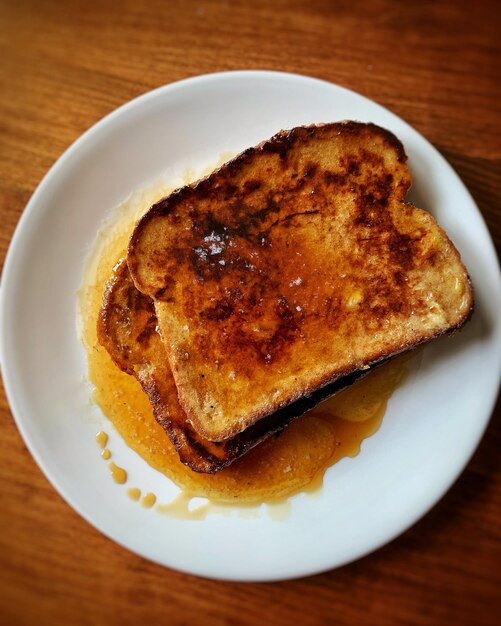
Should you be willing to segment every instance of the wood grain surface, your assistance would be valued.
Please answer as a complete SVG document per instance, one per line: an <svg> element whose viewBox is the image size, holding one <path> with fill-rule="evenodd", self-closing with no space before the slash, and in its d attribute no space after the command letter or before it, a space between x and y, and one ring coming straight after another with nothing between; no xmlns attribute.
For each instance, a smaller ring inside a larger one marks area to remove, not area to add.
<svg viewBox="0 0 501 626"><path fill-rule="evenodd" d="M296 72L326 79L357 91L393 110L429 139L451 163L471 191L491 231L497 247L501 250L500 5L497 1L413 2L382 0L237 1L127 0L123 2L88 1L0 0L0 259L2 263L14 228L30 196L50 166L80 134L114 108L154 87L201 73L238 69L271 69ZM30 625L167 624L355 624L380 625L403 624L492 624L499 623L501 576L501 485L499 404L479 449L455 485L422 521L389 545L359 561L335 571L295 581L269 584L233 584L195 578L154 565L109 541L75 513L51 487L30 456L16 428L3 393L0 398L0 623L6 626Z"/></svg>

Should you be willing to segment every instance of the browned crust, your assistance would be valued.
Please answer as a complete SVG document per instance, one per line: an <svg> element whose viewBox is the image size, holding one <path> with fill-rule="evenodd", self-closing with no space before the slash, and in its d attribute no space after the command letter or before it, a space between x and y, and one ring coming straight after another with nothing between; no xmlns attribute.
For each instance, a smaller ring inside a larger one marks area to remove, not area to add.
<svg viewBox="0 0 501 626"><path fill-rule="evenodd" d="M339 390L330 393L329 389L334 387L337 382L341 383L346 379L358 376L360 377L375 367L385 363L403 353L412 351L429 342L444 336L449 336L458 332L471 317L473 313L473 303L471 308L459 323L445 330L432 333L412 343L403 343L395 350L391 352L381 352L369 360L365 361L358 367L326 375L313 380L308 386L303 388L284 402L276 403L270 403L262 410L249 413L246 419L242 420L243 428L240 434L244 433L256 425L266 420L268 416L284 411L306 399L312 399L312 404L305 412L324 399L328 398ZM204 438L208 437L197 418L196 414L189 410L185 410L187 417L191 424L195 424L198 432ZM228 436L235 438L239 435L228 434L232 432L228 430L222 432L218 438L213 440L214 443L228 441ZM325 396L320 395L325 388ZM342 384L341 389L347 386ZM320 398L315 401L316 396Z"/></svg>
<svg viewBox="0 0 501 626"><path fill-rule="evenodd" d="M164 215L174 210L177 205L188 198L194 198L205 193L210 185L210 181L228 171L235 172L242 169L260 153L277 153L284 155L307 137L317 133L326 133L335 128L338 135L355 136L361 133L373 133L382 137L395 152L399 162L406 163L407 157L403 145L393 133L372 123L364 123L351 120L346 120L341 122L296 127L289 130L281 130L272 137L253 147L248 148L215 170L206 177L178 189L156 203L151 208L138 222L135 227L129 242L128 249L127 262L136 287L141 291L148 293L147 286L142 283L137 270L137 260L134 253L138 242L142 235L147 224L157 216ZM402 192L404 196L407 189Z"/></svg>
<svg viewBox="0 0 501 626"><path fill-rule="evenodd" d="M106 286L102 305L98 318L97 326L99 342L107 351L118 368L137 379L152 404L155 419L165 431L178 453L181 462L196 472L213 474L228 466L258 444L283 430L290 422L299 417L322 401L352 384L368 373L369 369L354 371L340 378L327 382L309 396L304 395L291 404L286 405L257 421L243 432L218 444L205 439L194 430L179 405L175 393L170 393L161 377L171 376L170 370L163 369L167 364L167 358L160 364L149 361L139 363L137 357L128 360L125 356L124 346L117 345L116 326L118 322L128 327L134 327L133 320L135 313L128 305L120 294L128 280L127 289L136 290L130 279L127 266L123 260L117 267L113 277ZM144 328L139 327L135 335L130 334L130 353L137 355L137 333L143 332ZM141 299L143 307L148 308L148 297L138 293L132 300ZM388 359L384 354L377 364L386 363ZM141 369L141 365L147 365L146 372ZM450 329L447 333L451 333L458 329ZM405 346L402 350L408 350L410 346Z"/></svg>
<svg viewBox="0 0 501 626"><path fill-rule="evenodd" d="M312 380L308 386L302 388L287 401L280 403L269 403L263 410L251 412L243 422L243 429L247 429L252 425L258 423L271 414L284 410L289 403L295 404L304 398L315 397L316 393L334 386L336 382L356 375L380 365L392 359L405 352L410 352L431 341L446 336L451 336L460 330L472 317L475 303L473 287L470 275L466 273L469 297L469 303L462 317L453 325L443 330L432 331L413 342L404 342L390 352L382 351L371 358L363 360L358 366L350 369L338 370ZM189 410L185 409L190 422L195 424L198 432L204 437L210 436L205 432L196 415ZM454 246L444 230L438 226L444 238L451 246L451 251L458 261L461 261L460 253ZM229 436L226 430L217 440L223 441ZM411 203L404 203L415 208ZM326 394L325 398L333 394Z"/></svg>
<svg viewBox="0 0 501 626"><path fill-rule="evenodd" d="M247 167L257 155L271 153L285 159L288 153L297 144L302 144L307 138L333 132L338 134L357 138L365 134L371 138L377 136L381 138L388 149L392 150L398 163L405 165L406 157L402 144L392 133L375 125L349 121L339 123L296 128L289 131L282 131L267 141L245 151L206 178L178 190L153 206L137 225L129 243L128 256L128 264L136 286L149 295L160 300L164 299L164 289L154 290L142 281L135 252L137 245L150 221L158 217L172 215L178 219L175 209L179 204L202 199L208 196L212 200L213 194L218 188L218 183L229 175L233 177ZM338 379L356 372L363 368L370 367L384 359L410 349L441 335L451 333L460 328L469 318L473 304L473 299L470 288L470 301L461 318L447 328L421 332L415 341L406 341L394 344L390 351L372 352L367 358L358 360L349 368L330 369L321 375L309 380L307 384L298 385L295 393L290 393L284 401L271 400L259 409L250 410L239 419L238 430L244 430L273 412L281 410L289 404L297 401L333 383ZM186 399L193 388L178 377L176 367L176 356L169 350L169 355L181 402L187 414L188 418L202 436L213 439L222 440L233 435L235 431L231 428L221 429L217 436L205 429L204 424ZM406 168L405 174L394 191L394 201L400 201L402 208L412 206L402 201L412 180ZM370 213L359 216L364 225L371 226L372 215ZM460 261L460 255L451 243L451 250L456 259ZM213 311L214 316L222 316L226 312L222 309ZM373 197L371 207L375 206L378 199ZM441 228L444 241L450 242Z"/></svg>
<svg viewBox="0 0 501 626"><path fill-rule="evenodd" d="M187 418L183 425L173 422L169 414L169 400L162 396L157 380L153 377L140 381L143 390L148 396L152 405L155 418L165 431L179 455L181 462L195 472L213 474L229 466L256 446L272 436L280 433L294 420L300 417L319 403L349 386L367 374L369 370L356 372L336 381L331 385L315 392L310 396L305 396L257 422L242 432L233 437L220 442L212 442L200 436L192 427Z"/></svg>
<svg viewBox="0 0 501 626"><path fill-rule="evenodd" d="M358 372L337 381L332 385L316 392L311 396L304 397L265 418L238 435L221 443L215 443L201 437L192 427L178 402L172 375L169 369L166 354L159 353L155 348L163 348L160 338L155 334L150 336L151 343L142 347L138 339L150 325L156 326L155 322L142 314L153 310L150 299L138 291L132 283L126 263L122 261L115 269L112 279L107 284L97 322L98 342L105 348L119 369L136 378L149 399L152 406L155 419L165 431L177 451L181 461L193 471L212 474L228 466L264 440L280 432L294 419L300 416L320 402L361 378L367 372ZM120 335L116 328L128 329L125 335Z"/></svg>

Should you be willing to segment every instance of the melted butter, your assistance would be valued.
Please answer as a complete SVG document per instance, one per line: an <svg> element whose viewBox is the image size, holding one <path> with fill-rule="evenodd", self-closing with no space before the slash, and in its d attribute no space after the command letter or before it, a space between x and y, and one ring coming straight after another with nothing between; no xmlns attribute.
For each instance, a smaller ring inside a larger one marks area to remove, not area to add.
<svg viewBox="0 0 501 626"><path fill-rule="evenodd" d="M110 450L106 448L102 451L101 455L104 460L108 460L111 458L111 454Z"/></svg>
<svg viewBox="0 0 501 626"><path fill-rule="evenodd" d="M122 468L118 466L115 463L111 462L107 465L112 475L114 481L119 484L124 484L127 479L127 472Z"/></svg>
<svg viewBox="0 0 501 626"><path fill-rule="evenodd" d="M181 488L181 494L170 503L157 505L156 509L173 517L202 519L210 512L226 513L237 503L242 514L256 515L256 503L271 502L270 516L281 520L288 514L289 506L283 499L298 492L307 492L312 498L319 494L326 469L344 457L352 457L359 453L362 441L376 432L385 413L387 401L404 376L408 358L396 360L369 373L366 377L295 421L278 437L271 438L225 469L214 475L197 474L183 465L164 431L154 419L149 401L134 378L120 371L97 341L96 323L106 281L111 277L112 269L125 254L129 236L137 219L156 201L170 190L164 186L155 188L146 193L133 195L129 201L120 206L116 219L100 232L79 293L81 337L87 352L89 377L94 386L93 397L128 445L154 468L167 476ZM126 471L110 462L111 473L117 482L126 482ZM189 505L198 496L209 500L195 509Z"/></svg>

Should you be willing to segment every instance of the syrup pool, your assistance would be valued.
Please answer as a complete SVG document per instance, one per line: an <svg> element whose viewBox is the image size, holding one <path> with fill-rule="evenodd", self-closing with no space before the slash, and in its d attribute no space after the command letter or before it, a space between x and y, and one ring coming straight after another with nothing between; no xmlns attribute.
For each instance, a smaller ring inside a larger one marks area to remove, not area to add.
<svg viewBox="0 0 501 626"><path fill-rule="evenodd" d="M183 465L164 431L155 420L148 399L135 379L119 370L97 339L96 324L105 285L112 275L114 266L125 256L128 240L137 220L154 203L172 190L167 184L157 184L147 191L133 194L130 199L118 207L114 215L100 231L89 259L79 297L80 334L87 353L89 379L94 387L93 398L130 448L134 450L148 463L180 487L181 495L169 505L157 505L157 509L173 516L200 517L211 507L221 508L226 504L241 505L278 502L300 491L314 491L320 489L325 470L343 457L358 455L363 440L376 432L382 421L390 396L403 379L408 365L408 357L397 359L376 369L349 388L321 404L294 422L278 436L270 438L227 468L214 475L198 474ZM191 511L187 503L192 499L201 497L209 500L209 505ZM153 506L153 495L142 505ZM104 446L103 437L99 444Z"/></svg>

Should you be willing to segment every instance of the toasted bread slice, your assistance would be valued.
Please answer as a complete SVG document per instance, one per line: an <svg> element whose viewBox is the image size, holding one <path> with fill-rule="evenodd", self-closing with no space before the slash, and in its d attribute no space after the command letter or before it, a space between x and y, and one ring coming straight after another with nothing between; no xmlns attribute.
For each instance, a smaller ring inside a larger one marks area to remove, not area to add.
<svg viewBox="0 0 501 626"><path fill-rule="evenodd" d="M221 441L234 436L263 418L334 381L461 326L471 313L473 298L468 275L453 244L430 214L403 201L412 181L402 144L389 132L372 124L346 122L295 128L247 150L200 182L181 188L153 206L137 225L129 242L128 265L137 288L155 300L156 313L182 407L197 433L211 441Z"/></svg>
<svg viewBox="0 0 501 626"><path fill-rule="evenodd" d="M98 339L106 349L117 366L123 371L136 377L144 391L148 395L156 419L166 432L177 451L182 462L194 471L206 473L214 473L229 465L263 440L279 432L295 418L303 414L320 401L354 382L361 377L359 373L338 381L331 387L320 390L318 396L304 399L260 421L242 433L223 442L215 443L206 440L194 431L179 403L176 389L164 347L156 329L157 321L152 300L137 290L130 276L126 262L122 261L115 269L114 276L107 286L98 320Z"/></svg>

